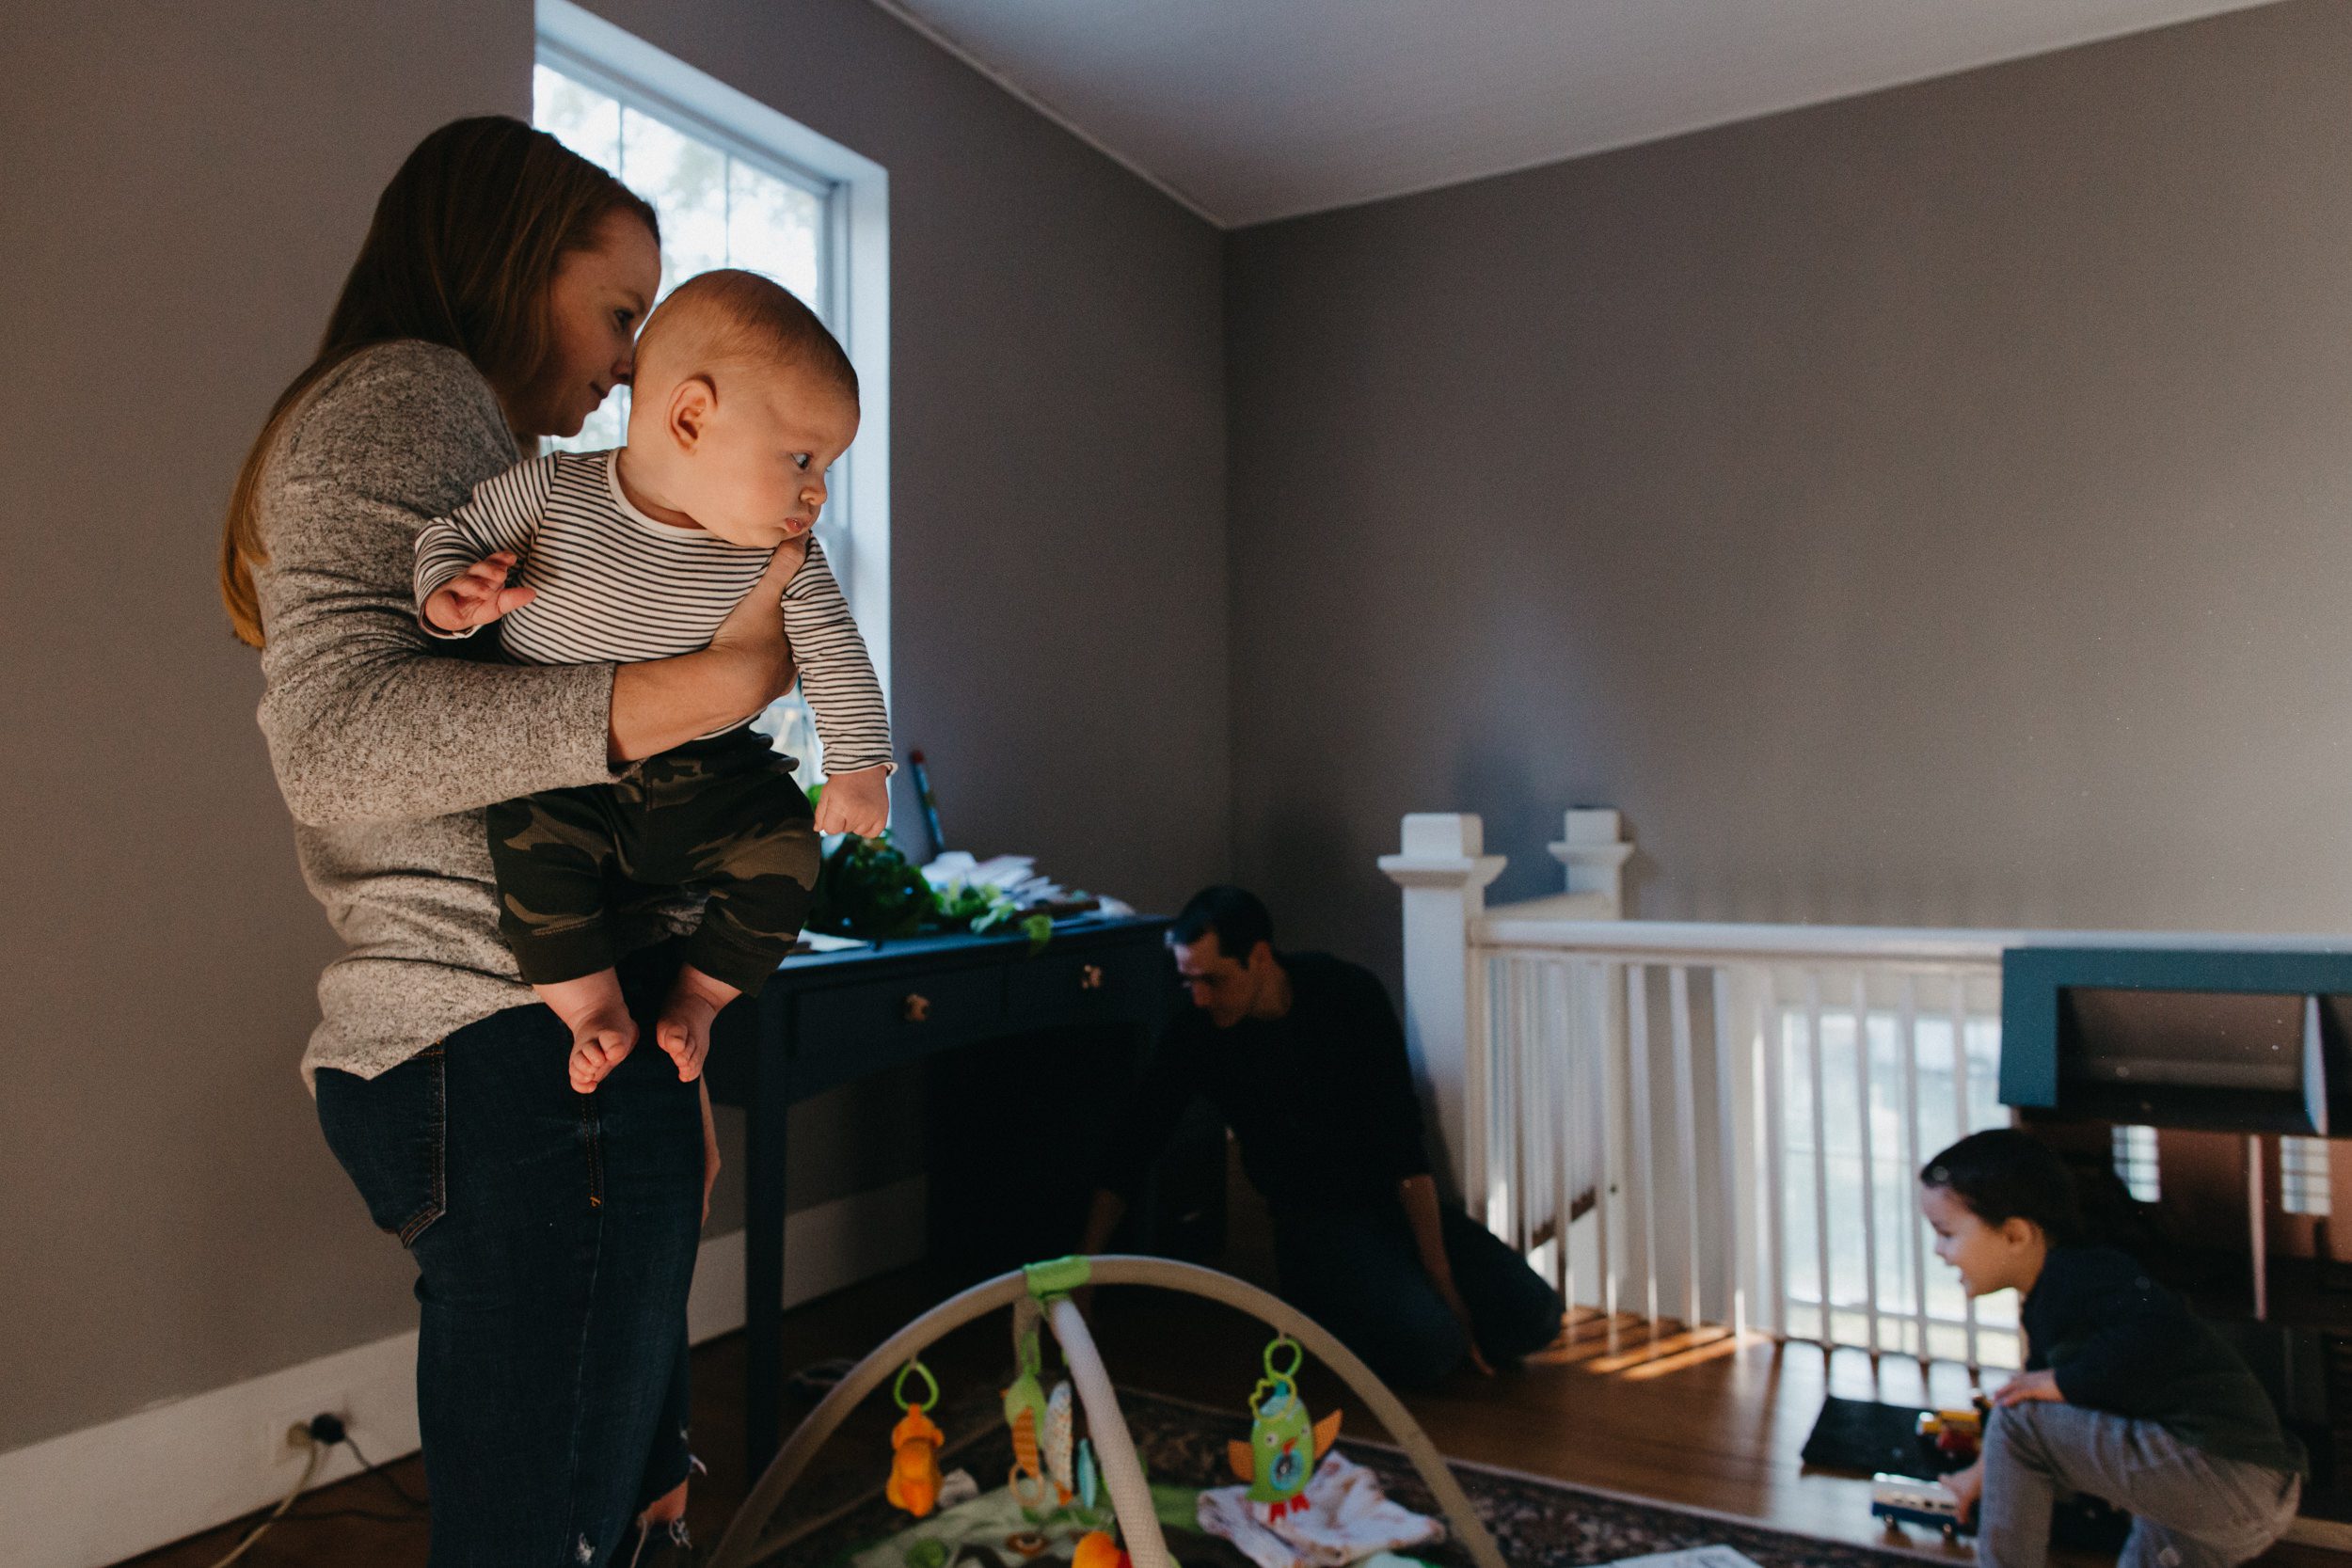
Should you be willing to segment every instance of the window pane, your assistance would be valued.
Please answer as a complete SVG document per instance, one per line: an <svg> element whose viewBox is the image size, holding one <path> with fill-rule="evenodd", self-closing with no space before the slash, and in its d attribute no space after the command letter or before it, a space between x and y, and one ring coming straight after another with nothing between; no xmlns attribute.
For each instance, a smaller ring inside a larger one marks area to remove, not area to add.
<svg viewBox="0 0 2352 1568"><path fill-rule="evenodd" d="M738 160L730 160L727 242L728 264L766 274L812 305L820 305L818 241L824 211L819 198Z"/></svg>
<svg viewBox="0 0 2352 1568"><path fill-rule="evenodd" d="M660 120L626 106L622 113L620 173L623 181L655 205L660 219L665 286L726 263L726 155Z"/></svg>
<svg viewBox="0 0 2352 1568"><path fill-rule="evenodd" d="M534 68L534 125L552 134L566 146L605 168L617 169L620 156L621 107L616 101L543 65Z"/></svg>
<svg viewBox="0 0 2352 1568"><path fill-rule="evenodd" d="M2280 1138L2282 1204L2285 1212L2317 1216L2328 1216L2331 1210L2329 1184L2329 1143L2324 1138L2288 1136Z"/></svg>
<svg viewBox="0 0 2352 1568"><path fill-rule="evenodd" d="M2156 1130L2152 1126L2118 1125L2112 1129L2112 1164L2134 1200L2152 1204L2162 1200Z"/></svg>

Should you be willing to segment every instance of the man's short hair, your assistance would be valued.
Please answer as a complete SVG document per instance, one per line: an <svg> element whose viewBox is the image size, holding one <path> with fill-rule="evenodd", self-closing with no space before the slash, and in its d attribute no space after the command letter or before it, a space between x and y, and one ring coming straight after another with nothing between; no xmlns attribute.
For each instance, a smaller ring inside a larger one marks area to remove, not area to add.
<svg viewBox="0 0 2352 1568"><path fill-rule="evenodd" d="M640 357L655 357L662 373L683 377L722 363L762 362L801 365L837 388L854 404L859 396L857 374L844 349L814 311L784 286L762 275L740 269L714 269L681 281L653 312L641 338Z"/></svg>
<svg viewBox="0 0 2352 1568"><path fill-rule="evenodd" d="M1272 944L1273 927L1269 911L1255 895L1235 885L1216 885L1197 893L1177 916L1168 930L1168 941L1186 945L1199 942L1204 935L1216 934L1221 955L1246 964L1260 941Z"/></svg>

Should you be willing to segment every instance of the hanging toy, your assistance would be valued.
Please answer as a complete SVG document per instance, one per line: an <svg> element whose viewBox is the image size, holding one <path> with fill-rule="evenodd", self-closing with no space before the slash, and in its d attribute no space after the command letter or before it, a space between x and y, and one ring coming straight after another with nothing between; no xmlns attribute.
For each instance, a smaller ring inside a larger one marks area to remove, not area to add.
<svg viewBox="0 0 2352 1568"><path fill-rule="evenodd" d="M1336 1438L1343 1412L1333 1411L1321 1421L1311 1423L1296 1386L1296 1375L1303 1361L1303 1349L1287 1336L1278 1336L1266 1348L1263 1358L1265 1375L1257 1384L1249 1400L1253 1419L1249 1441L1232 1440L1229 1445L1229 1462L1236 1477L1250 1485L1246 1497L1265 1523L1308 1507L1303 1494L1315 1466ZM1285 1347L1290 1352L1286 1365L1276 1364Z"/></svg>
<svg viewBox="0 0 2352 1568"><path fill-rule="evenodd" d="M1074 1495L1073 1455L1074 1429L1073 1386L1066 1380L1057 1384L1048 1396L1041 1448L1046 1476L1053 1483L1059 1506L1067 1506Z"/></svg>
<svg viewBox="0 0 2352 1568"><path fill-rule="evenodd" d="M1119 1547L1111 1535L1098 1529L1080 1538L1073 1551L1071 1568L1131 1568L1130 1555Z"/></svg>
<svg viewBox="0 0 2352 1568"><path fill-rule="evenodd" d="M918 1518L926 1517L936 1506L942 1480L936 1457L945 1436L926 1413L939 1400L939 1390L930 1371L916 1358L905 1364L893 1386L893 1398L905 1414L892 1431L893 1461L885 1490L886 1501ZM919 1373L930 1394L919 1402L911 1402L905 1392L910 1376Z"/></svg>
<svg viewBox="0 0 2352 1568"><path fill-rule="evenodd" d="M1090 1439L1081 1438L1076 1442L1075 1464L1075 1492L1081 1507L1090 1513L1099 1506L1103 1496L1101 1475Z"/></svg>
<svg viewBox="0 0 2352 1568"><path fill-rule="evenodd" d="M1015 1462L1009 1475L1009 1485L1018 1505L1035 1521L1057 1507L1051 1483L1045 1478L1041 1448L1048 1418L1048 1402L1039 1381L1041 1356L1038 1329L1033 1325L1015 1341L1020 1369L1010 1386L1003 1390L1003 1409L1011 1436Z"/></svg>

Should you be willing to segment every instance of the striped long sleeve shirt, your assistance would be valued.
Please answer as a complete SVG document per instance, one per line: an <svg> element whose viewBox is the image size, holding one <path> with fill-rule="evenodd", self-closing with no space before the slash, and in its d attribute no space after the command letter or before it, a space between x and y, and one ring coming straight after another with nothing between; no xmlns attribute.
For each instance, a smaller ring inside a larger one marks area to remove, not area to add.
<svg viewBox="0 0 2352 1568"><path fill-rule="evenodd" d="M517 466L477 485L465 506L426 525L417 539L414 591L420 612L430 594L496 550L513 551L520 561L519 582L537 591L534 599L494 622L502 652L517 662L547 665L652 660L700 650L759 578L773 552L729 543L703 531L660 523L629 503L618 483L615 451L550 454ZM831 774L892 764L892 743L883 696L864 642L818 542L810 538L806 559L783 590L785 625Z"/></svg>

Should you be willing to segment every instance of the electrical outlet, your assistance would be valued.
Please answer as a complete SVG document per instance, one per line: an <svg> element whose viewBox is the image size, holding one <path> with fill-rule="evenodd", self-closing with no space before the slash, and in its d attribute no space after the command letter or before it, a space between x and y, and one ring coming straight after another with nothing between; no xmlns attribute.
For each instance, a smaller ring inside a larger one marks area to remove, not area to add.
<svg viewBox="0 0 2352 1568"><path fill-rule="evenodd" d="M297 1415L281 1415L272 1419L263 1433L266 1462L274 1467L298 1462L307 1457L313 1440L310 1431L310 1422L320 1411L320 1406L315 1405Z"/></svg>

